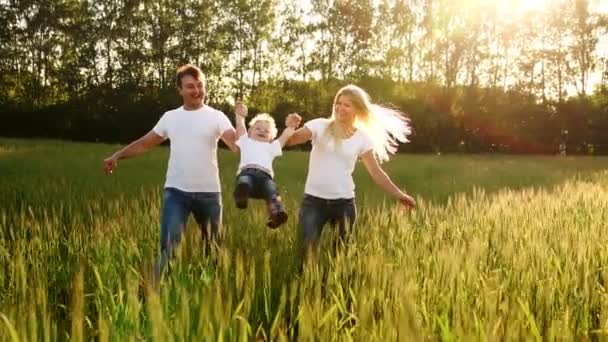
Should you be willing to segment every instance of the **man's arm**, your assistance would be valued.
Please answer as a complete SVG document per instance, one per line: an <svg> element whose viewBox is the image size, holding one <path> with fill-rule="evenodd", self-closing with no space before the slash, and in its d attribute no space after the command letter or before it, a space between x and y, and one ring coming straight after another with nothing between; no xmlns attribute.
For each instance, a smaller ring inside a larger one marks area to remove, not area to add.
<svg viewBox="0 0 608 342"><path fill-rule="evenodd" d="M135 157L142 154L146 152L151 148L163 142L166 139L153 131L150 131L145 135L137 140L134 141L125 147L116 152L111 156L104 160L104 169L106 174L110 174L117 166L119 160L131 158Z"/></svg>
<svg viewBox="0 0 608 342"><path fill-rule="evenodd" d="M230 150L234 152L238 152L239 150L237 145L236 144L236 140L237 140L236 136L236 132L234 128L228 128L221 136L221 140L228 146Z"/></svg>

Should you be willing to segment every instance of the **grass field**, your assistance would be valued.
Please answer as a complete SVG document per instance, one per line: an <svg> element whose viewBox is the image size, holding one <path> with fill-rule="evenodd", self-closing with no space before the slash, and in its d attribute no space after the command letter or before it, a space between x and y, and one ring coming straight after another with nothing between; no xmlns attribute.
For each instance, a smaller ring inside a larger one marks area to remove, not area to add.
<svg viewBox="0 0 608 342"><path fill-rule="evenodd" d="M159 296L145 288L150 267L158 252L160 200L168 150L161 147L137 159L122 162L113 176L103 176L101 160L118 146L49 141L0 139L0 341L77 340L277 340L355 340L359 341L428 340L533 340L608 339L608 176L608 158L480 155L402 155L383 166L395 181L417 198L420 207L409 214L398 207L375 186L360 165L356 171L358 222L353 244L336 255L326 255L301 275L296 272L297 210L306 177L307 152L290 152L275 161L276 179L291 215L287 225L276 231L265 228L265 213L261 203L255 203L246 211L238 211L232 202L231 194L237 155L220 151L224 205L225 253L217 266L202 254L199 232L192 222ZM326 228L321 251L328 250L330 229Z"/></svg>

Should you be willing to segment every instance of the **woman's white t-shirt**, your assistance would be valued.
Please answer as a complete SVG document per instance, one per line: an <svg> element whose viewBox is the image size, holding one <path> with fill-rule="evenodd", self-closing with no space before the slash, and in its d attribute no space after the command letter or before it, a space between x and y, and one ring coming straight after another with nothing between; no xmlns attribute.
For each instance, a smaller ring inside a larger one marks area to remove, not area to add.
<svg viewBox="0 0 608 342"><path fill-rule="evenodd" d="M217 143L222 134L233 126L225 114L206 105L196 110L186 110L182 107L168 111L163 115L153 129L155 133L162 137L170 139L170 153L166 177L165 187L170 187L189 192L221 192L217 158Z"/></svg>
<svg viewBox="0 0 608 342"><path fill-rule="evenodd" d="M279 140L275 140L271 142L262 142L249 138L247 134L243 134L236 142L240 149L240 161L238 171L239 173L245 165L256 165L269 172L271 177L274 177L273 168L272 166L274 158L282 155L282 148Z"/></svg>
<svg viewBox="0 0 608 342"><path fill-rule="evenodd" d="M337 143L332 143L333 138L328 139L324 136L330 123L329 119L322 118L309 121L304 125L312 132L312 150L310 154L308 174L305 187L305 193L317 197L328 199L355 198L355 185L352 176L357 159L364 153L373 149L373 142L368 135L359 129L350 137L346 139L342 139Z"/></svg>

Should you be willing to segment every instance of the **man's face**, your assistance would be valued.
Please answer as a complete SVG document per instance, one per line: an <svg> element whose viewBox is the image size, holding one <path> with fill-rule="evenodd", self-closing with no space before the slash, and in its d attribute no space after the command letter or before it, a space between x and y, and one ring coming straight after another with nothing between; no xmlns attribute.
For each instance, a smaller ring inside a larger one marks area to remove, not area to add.
<svg viewBox="0 0 608 342"><path fill-rule="evenodd" d="M178 87L178 93L182 96L184 104L191 106L197 106L201 105L205 96L205 88L204 84L201 80L194 77L190 75L186 75L181 78L181 87Z"/></svg>

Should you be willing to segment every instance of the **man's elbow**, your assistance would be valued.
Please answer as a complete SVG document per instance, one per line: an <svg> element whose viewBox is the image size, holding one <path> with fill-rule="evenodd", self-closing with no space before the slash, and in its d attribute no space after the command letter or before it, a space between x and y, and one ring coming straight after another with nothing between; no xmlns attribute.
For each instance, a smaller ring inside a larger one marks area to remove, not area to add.
<svg viewBox="0 0 608 342"><path fill-rule="evenodd" d="M229 144L227 144L227 148L228 147L230 151L234 152L238 152L239 150L237 145L233 143Z"/></svg>

